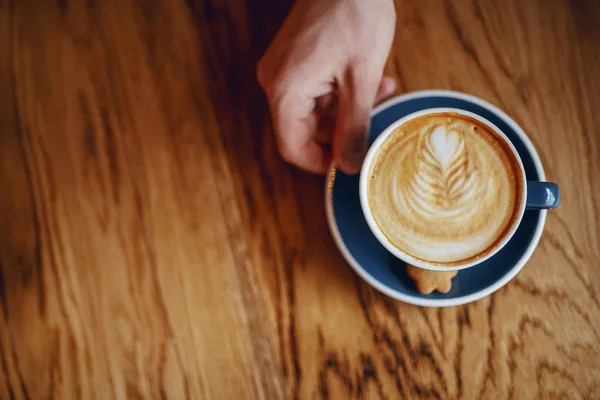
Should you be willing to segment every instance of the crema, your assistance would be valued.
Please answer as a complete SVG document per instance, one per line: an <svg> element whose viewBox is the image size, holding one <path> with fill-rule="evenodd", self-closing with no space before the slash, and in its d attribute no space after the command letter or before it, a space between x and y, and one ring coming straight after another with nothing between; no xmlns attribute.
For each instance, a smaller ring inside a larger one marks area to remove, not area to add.
<svg viewBox="0 0 600 400"><path fill-rule="evenodd" d="M394 246L413 257L429 262L449 265L463 263L486 254L494 248L508 232L522 203L523 180L518 162L506 142L491 129L477 120L455 113L440 113L426 115L409 121L395 129L385 140L376 153L370 168L367 189L370 210L380 230Z"/></svg>

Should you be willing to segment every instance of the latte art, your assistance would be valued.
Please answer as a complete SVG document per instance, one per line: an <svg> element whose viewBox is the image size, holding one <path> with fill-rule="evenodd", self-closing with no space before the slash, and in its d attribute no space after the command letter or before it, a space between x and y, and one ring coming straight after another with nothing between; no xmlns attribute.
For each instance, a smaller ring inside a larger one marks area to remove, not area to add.
<svg viewBox="0 0 600 400"><path fill-rule="evenodd" d="M447 130L442 126L437 126L423 136L417 146L416 159L416 171L405 191L398 197L402 201L409 202L411 207L424 218L435 218L444 216L459 215L466 212L470 202L484 189L486 182L479 178L476 171L471 170L464 137L455 130Z"/></svg>
<svg viewBox="0 0 600 400"><path fill-rule="evenodd" d="M424 116L408 122L398 128L388 136L376 154L372 165L367 189L370 209L377 224L389 241L401 250L419 259L437 263L454 263L480 256L491 250L509 228L521 201L519 195L523 183L519 168L509 148L492 130L477 121L464 116L445 113Z"/></svg>

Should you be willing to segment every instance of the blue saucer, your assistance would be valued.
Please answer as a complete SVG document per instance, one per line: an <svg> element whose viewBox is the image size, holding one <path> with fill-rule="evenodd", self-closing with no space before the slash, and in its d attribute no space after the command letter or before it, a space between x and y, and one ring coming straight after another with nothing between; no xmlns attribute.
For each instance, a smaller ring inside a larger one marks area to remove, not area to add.
<svg viewBox="0 0 600 400"><path fill-rule="evenodd" d="M406 273L405 263L397 259L380 244L370 230L361 210L359 195L359 177L346 175L333 166L329 172L326 190L326 207L329 226L336 243L344 258L359 275L376 289L391 297L408 303L425 306L454 306L477 300L496 291L512 279L528 261L540 240L546 217L547 210L527 210L515 234L502 250L489 259L473 267L458 271L458 275L452 281L452 290L446 294L435 292L428 295L420 294ZM515 146L523 162L527 180L545 181L545 174L538 155L527 135L511 118L495 106L478 98L458 92L446 91L421 91L407 94L392 99L373 109L369 139L370 144L390 124L406 115L423 109L441 107L452 107L473 112L485 118L502 130Z"/></svg>

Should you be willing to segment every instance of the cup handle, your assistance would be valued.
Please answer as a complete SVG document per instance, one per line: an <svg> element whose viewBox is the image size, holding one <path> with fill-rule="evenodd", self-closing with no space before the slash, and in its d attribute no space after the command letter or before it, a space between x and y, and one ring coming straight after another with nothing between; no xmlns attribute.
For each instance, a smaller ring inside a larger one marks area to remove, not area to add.
<svg viewBox="0 0 600 400"><path fill-rule="evenodd" d="M551 182L531 181L527 181L527 192L526 209L533 210L548 209L555 208L559 205L560 199L560 195L559 186L556 184Z"/></svg>

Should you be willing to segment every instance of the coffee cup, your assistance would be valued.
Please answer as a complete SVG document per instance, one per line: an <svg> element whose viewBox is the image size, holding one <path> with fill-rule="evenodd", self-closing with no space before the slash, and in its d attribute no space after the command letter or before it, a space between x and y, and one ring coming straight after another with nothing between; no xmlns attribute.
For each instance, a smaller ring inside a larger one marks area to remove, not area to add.
<svg viewBox="0 0 600 400"><path fill-rule="evenodd" d="M413 266L436 271L460 270L479 264L499 252L513 236L527 209L550 209L558 206L560 199L559 187L553 182L527 181L521 159L514 145L498 127L479 115L459 109L449 108L433 108L412 113L392 123L379 135L368 150L360 173L359 186L361 208L370 229L379 242L395 257Z"/></svg>

